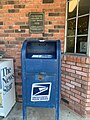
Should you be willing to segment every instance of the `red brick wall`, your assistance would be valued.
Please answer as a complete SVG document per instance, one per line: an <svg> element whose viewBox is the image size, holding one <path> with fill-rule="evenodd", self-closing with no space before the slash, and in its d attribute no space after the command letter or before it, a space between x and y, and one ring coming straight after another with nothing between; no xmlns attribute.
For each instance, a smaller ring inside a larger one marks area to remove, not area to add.
<svg viewBox="0 0 90 120"><path fill-rule="evenodd" d="M23 41L27 38L28 39L36 38L45 39L60 39L62 44L62 50L63 52L64 44L64 39L65 21L65 11L66 7L65 2L67 0L54 0L54 3L48 4L44 4L43 5L42 0L1 0L0 3L0 50L6 51L5 52L5 57L13 57L15 61L15 71L16 89L17 101L21 101L22 92L21 91L21 49ZM28 16L30 12L44 12L45 16L45 29L43 34L30 34L29 31L29 16Z"/></svg>
<svg viewBox="0 0 90 120"><path fill-rule="evenodd" d="M67 102L63 102L63 103L72 109L76 112L85 117L90 117L90 58L79 56L64 55L62 61L62 79L61 84L62 82L61 87L61 97L63 101L67 100L65 101Z"/></svg>

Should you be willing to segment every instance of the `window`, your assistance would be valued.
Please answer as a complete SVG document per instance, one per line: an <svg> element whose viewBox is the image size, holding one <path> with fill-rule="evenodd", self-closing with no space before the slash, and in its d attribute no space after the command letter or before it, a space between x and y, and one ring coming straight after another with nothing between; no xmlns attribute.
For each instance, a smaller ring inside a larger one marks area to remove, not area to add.
<svg viewBox="0 0 90 120"><path fill-rule="evenodd" d="M66 33L65 40L66 38L65 51L68 53L72 53L83 54L87 54L88 49L87 45L88 47L88 43L90 44L90 42L88 42L89 36L90 32L89 34L89 21L90 5L90 0L67 0L67 10L66 25Z"/></svg>

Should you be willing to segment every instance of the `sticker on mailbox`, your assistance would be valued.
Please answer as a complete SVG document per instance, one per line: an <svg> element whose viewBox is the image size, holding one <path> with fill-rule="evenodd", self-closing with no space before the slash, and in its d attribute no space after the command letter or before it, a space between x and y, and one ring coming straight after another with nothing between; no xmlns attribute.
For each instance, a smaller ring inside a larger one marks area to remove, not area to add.
<svg viewBox="0 0 90 120"><path fill-rule="evenodd" d="M36 83L32 84L32 88L31 97L31 101L49 101L50 99L51 87L51 83L49 82L45 83Z"/></svg>

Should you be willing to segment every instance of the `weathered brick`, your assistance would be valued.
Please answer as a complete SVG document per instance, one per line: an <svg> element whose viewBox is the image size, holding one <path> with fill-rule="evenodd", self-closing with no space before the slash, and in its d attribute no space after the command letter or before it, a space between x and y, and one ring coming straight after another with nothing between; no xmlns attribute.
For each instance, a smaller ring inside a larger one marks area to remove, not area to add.
<svg viewBox="0 0 90 120"><path fill-rule="evenodd" d="M86 58L85 57L81 57L81 63L86 63Z"/></svg>
<svg viewBox="0 0 90 120"><path fill-rule="evenodd" d="M83 76L87 76L87 73L76 70L76 74Z"/></svg>
<svg viewBox="0 0 90 120"><path fill-rule="evenodd" d="M70 90L70 87L69 87L65 85L61 85L62 87L68 90Z"/></svg>
<svg viewBox="0 0 90 120"><path fill-rule="evenodd" d="M67 95L65 96L69 98L70 95L68 93L64 95Z"/></svg>
<svg viewBox="0 0 90 120"><path fill-rule="evenodd" d="M81 57L77 57L77 63L81 63Z"/></svg>
<svg viewBox="0 0 90 120"><path fill-rule="evenodd" d="M0 5L0 9L4 8L2 7L4 6Z"/></svg>
<svg viewBox="0 0 90 120"><path fill-rule="evenodd" d="M52 24L52 21L45 21L45 25L49 25Z"/></svg>
<svg viewBox="0 0 90 120"><path fill-rule="evenodd" d="M90 95L87 95L87 98L90 99Z"/></svg>
<svg viewBox="0 0 90 120"><path fill-rule="evenodd" d="M75 73L75 70L66 68L66 72L67 71L71 73Z"/></svg>
<svg viewBox="0 0 90 120"><path fill-rule="evenodd" d="M71 99L79 103L80 103L80 100L75 97L71 96L70 97Z"/></svg>
<svg viewBox="0 0 90 120"><path fill-rule="evenodd" d="M65 28L65 26L63 25L55 25L54 28Z"/></svg>
<svg viewBox="0 0 90 120"><path fill-rule="evenodd" d="M87 81L79 80L81 79L76 79L76 82L84 85L88 85L88 82Z"/></svg>
<svg viewBox="0 0 90 120"><path fill-rule="evenodd" d="M67 86L71 88L75 88L75 86L69 83L66 83Z"/></svg>
<svg viewBox="0 0 90 120"><path fill-rule="evenodd" d="M90 107L90 102L89 102L85 104L87 105L86 106Z"/></svg>
<svg viewBox="0 0 90 120"><path fill-rule="evenodd" d="M61 67L61 71L65 71L67 69L65 67Z"/></svg>
<svg viewBox="0 0 90 120"><path fill-rule="evenodd" d="M77 57L75 57L77 56L73 57L73 60L76 64L77 60Z"/></svg>
<svg viewBox="0 0 90 120"><path fill-rule="evenodd" d="M79 70L81 71L82 69L82 67L72 66L71 67L72 69Z"/></svg>
<svg viewBox="0 0 90 120"><path fill-rule="evenodd" d="M65 92L69 94L70 95L74 96L74 93L72 91L66 90Z"/></svg>
<svg viewBox="0 0 90 120"><path fill-rule="evenodd" d="M65 62L70 65L75 65L75 63L73 62Z"/></svg>
<svg viewBox="0 0 90 120"><path fill-rule="evenodd" d="M80 91L79 91L75 89L71 89L72 92L80 95Z"/></svg>
<svg viewBox="0 0 90 120"><path fill-rule="evenodd" d="M16 29L15 32L16 33L25 33L25 30L19 29L21 30Z"/></svg>
<svg viewBox="0 0 90 120"><path fill-rule="evenodd" d="M53 33L59 33L59 30L57 29L49 29L48 32Z"/></svg>
<svg viewBox="0 0 90 120"><path fill-rule="evenodd" d="M64 88L60 88L62 89L60 90L65 92L65 89Z"/></svg>
<svg viewBox="0 0 90 120"><path fill-rule="evenodd" d="M25 5L14 5L14 8L25 8Z"/></svg>
<svg viewBox="0 0 90 120"><path fill-rule="evenodd" d="M20 26L20 29L29 29L29 26Z"/></svg>
<svg viewBox="0 0 90 120"><path fill-rule="evenodd" d="M70 83L70 80L65 78L62 78L63 81Z"/></svg>
<svg viewBox="0 0 90 120"><path fill-rule="evenodd" d="M90 81L90 77L86 79L88 80L89 81Z"/></svg>
<svg viewBox="0 0 90 120"><path fill-rule="evenodd" d="M82 83L82 87L84 90L88 90L88 86L87 85L83 85Z"/></svg>
<svg viewBox="0 0 90 120"><path fill-rule="evenodd" d="M86 61L87 64L90 64L90 58L87 58Z"/></svg>
<svg viewBox="0 0 90 120"><path fill-rule="evenodd" d="M87 103L81 100L80 104L83 106L87 105L85 104Z"/></svg>
<svg viewBox="0 0 90 120"><path fill-rule="evenodd" d="M81 87L81 84L78 83L74 81L71 81L71 85L72 84L76 86Z"/></svg>
<svg viewBox="0 0 90 120"><path fill-rule="evenodd" d="M90 107L86 107L86 110L89 111L90 111Z"/></svg>
<svg viewBox="0 0 90 120"><path fill-rule="evenodd" d="M5 44L5 41L1 41L0 39L0 44Z"/></svg>
<svg viewBox="0 0 90 120"><path fill-rule="evenodd" d="M70 76L67 76L66 74L66 78L72 81L75 81L75 78Z"/></svg>
<svg viewBox="0 0 90 120"><path fill-rule="evenodd" d="M64 81L60 81L62 82L60 83L65 85L65 82Z"/></svg>
<svg viewBox="0 0 90 120"><path fill-rule="evenodd" d="M15 22L15 25L25 25L25 22L19 21L21 22Z"/></svg>
<svg viewBox="0 0 90 120"><path fill-rule="evenodd" d="M1 32L0 37L9 37L9 34L2 33Z"/></svg>
<svg viewBox="0 0 90 120"><path fill-rule="evenodd" d="M43 37L53 37L53 34L51 33L43 33Z"/></svg>
<svg viewBox="0 0 90 120"><path fill-rule="evenodd" d="M70 68L70 65L64 64L62 62L62 67L65 67Z"/></svg>
<svg viewBox="0 0 90 120"><path fill-rule="evenodd" d="M82 71L87 72L90 70L87 68L83 68Z"/></svg>
<svg viewBox="0 0 90 120"><path fill-rule="evenodd" d="M71 75L72 77L81 79L82 76L80 75L76 75L78 74L71 73Z"/></svg>
<svg viewBox="0 0 90 120"><path fill-rule="evenodd" d="M7 30L4 30L5 33L14 33L14 30L9 30L11 29Z"/></svg>
<svg viewBox="0 0 90 120"><path fill-rule="evenodd" d="M50 13L47 15L52 16L60 16L60 13L55 13L57 12L53 13Z"/></svg>
<svg viewBox="0 0 90 120"><path fill-rule="evenodd" d="M43 0L43 3L53 3L55 1L53 0Z"/></svg>
<svg viewBox="0 0 90 120"><path fill-rule="evenodd" d="M81 67L88 68L88 65L86 64L76 63L76 65Z"/></svg>
<svg viewBox="0 0 90 120"><path fill-rule="evenodd" d="M84 93L87 94L87 90L80 87L77 87L76 85L76 90Z"/></svg>
<svg viewBox="0 0 90 120"><path fill-rule="evenodd" d="M61 95L65 95L65 92L63 91L62 90Z"/></svg>
<svg viewBox="0 0 90 120"><path fill-rule="evenodd" d="M85 98L87 97L87 95L83 93L81 93L81 96Z"/></svg>
<svg viewBox="0 0 90 120"><path fill-rule="evenodd" d="M11 0L13 1L8 1L7 5L8 4L15 4L15 1Z"/></svg>
<svg viewBox="0 0 90 120"><path fill-rule="evenodd" d="M80 100L86 101L86 99L80 95L75 94L75 97Z"/></svg>
<svg viewBox="0 0 90 120"><path fill-rule="evenodd" d="M3 25L3 23L4 22L0 21L0 25Z"/></svg>
<svg viewBox="0 0 90 120"><path fill-rule="evenodd" d="M61 77L64 78L65 78L66 75L65 74L61 74Z"/></svg>
<svg viewBox="0 0 90 120"><path fill-rule="evenodd" d="M8 13L19 13L19 9L8 9Z"/></svg>
<svg viewBox="0 0 90 120"><path fill-rule="evenodd" d="M82 76L82 80L87 81L88 81L89 78Z"/></svg>
<svg viewBox="0 0 90 120"><path fill-rule="evenodd" d="M90 94L90 90L89 91L88 89L87 94Z"/></svg>

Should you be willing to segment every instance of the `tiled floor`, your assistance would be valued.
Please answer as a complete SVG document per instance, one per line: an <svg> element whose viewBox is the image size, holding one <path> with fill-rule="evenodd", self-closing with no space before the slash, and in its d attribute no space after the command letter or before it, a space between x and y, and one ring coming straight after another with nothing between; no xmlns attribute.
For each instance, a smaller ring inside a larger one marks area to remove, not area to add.
<svg viewBox="0 0 90 120"><path fill-rule="evenodd" d="M42 108L44 109L38 108L28 108L27 111L27 116L28 116L27 120L56 120L54 119L55 117L55 110L53 109L46 109ZM88 119L83 118L81 117L77 114L72 111L68 108L63 105L61 105L61 107L60 120L90 120L90 118ZM16 105L14 107L11 111L6 118L4 118L0 117L0 120L22 120L22 104L20 103L16 103Z"/></svg>

